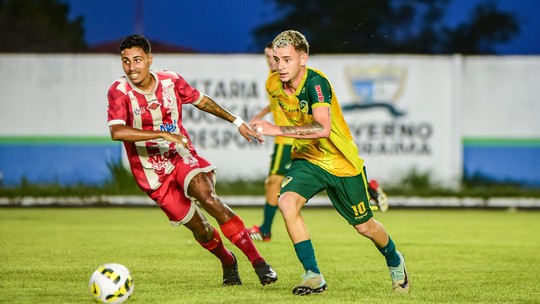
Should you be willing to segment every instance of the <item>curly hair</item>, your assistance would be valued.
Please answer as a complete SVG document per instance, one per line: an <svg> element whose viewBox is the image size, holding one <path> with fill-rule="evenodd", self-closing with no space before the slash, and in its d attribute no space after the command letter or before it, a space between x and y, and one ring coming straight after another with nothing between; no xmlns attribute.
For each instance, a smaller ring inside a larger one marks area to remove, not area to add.
<svg viewBox="0 0 540 304"><path fill-rule="evenodd" d="M278 48L282 48L292 44L296 51L302 51L309 55L309 44L306 39L304 35L297 31L293 30L287 30L279 34L273 41L273 46Z"/></svg>

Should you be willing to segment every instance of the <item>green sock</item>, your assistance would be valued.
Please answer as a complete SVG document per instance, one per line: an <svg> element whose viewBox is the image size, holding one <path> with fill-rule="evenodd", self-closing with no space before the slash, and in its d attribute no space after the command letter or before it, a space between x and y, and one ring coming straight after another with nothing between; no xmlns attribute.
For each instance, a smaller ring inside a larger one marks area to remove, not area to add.
<svg viewBox="0 0 540 304"><path fill-rule="evenodd" d="M301 263L306 271L310 270L315 273L319 274L321 273L318 267L317 262L315 256L314 249L311 240L306 240L293 245L295 249L298 258Z"/></svg>
<svg viewBox="0 0 540 304"><path fill-rule="evenodd" d="M266 201L263 212L264 217L263 219L263 223L260 227L261 232L266 234L271 232L272 225L276 212L278 208L277 206L273 206L269 204Z"/></svg>
<svg viewBox="0 0 540 304"><path fill-rule="evenodd" d="M387 245L382 248L379 248L379 250L385 257L387 265L387 266L391 267L395 267L399 265L401 261L396 249L395 245L393 241L389 235L389 239Z"/></svg>

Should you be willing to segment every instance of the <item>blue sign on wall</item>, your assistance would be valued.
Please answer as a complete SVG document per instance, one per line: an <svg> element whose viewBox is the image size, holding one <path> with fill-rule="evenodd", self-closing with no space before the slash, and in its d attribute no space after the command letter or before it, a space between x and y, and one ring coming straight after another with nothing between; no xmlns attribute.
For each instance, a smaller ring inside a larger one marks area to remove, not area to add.
<svg viewBox="0 0 540 304"><path fill-rule="evenodd" d="M111 177L107 165L121 160L123 147L121 143L114 142L110 140L100 140L96 141L80 139L56 139L48 140L41 137L39 140L33 139L13 139L0 141L0 183L6 186L19 185L23 179L30 183L41 184L57 183L63 185L83 184L92 185L99 185Z"/></svg>

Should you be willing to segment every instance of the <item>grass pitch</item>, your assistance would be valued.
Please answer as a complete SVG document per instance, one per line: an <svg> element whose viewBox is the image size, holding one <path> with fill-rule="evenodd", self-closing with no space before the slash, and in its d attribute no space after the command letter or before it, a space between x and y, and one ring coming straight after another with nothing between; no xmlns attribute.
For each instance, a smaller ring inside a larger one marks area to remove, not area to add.
<svg viewBox="0 0 540 304"><path fill-rule="evenodd" d="M221 287L221 268L218 261L195 242L187 229L171 227L163 213L156 207L137 208L0 208L0 303L92 303L87 286L90 275L101 264L111 262L122 263L130 269L135 283L135 291L127 303L433 303L534 303L540 299L537 274L540 269L540 211L476 210L391 210L386 213L376 212L376 217L386 228L405 257L411 277L411 292L407 294L392 294L389 274L383 258L370 241L357 234L332 208L304 208L303 213L309 227L319 263L330 289L323 294L300 297L292 295L291 287L300 282L302 270L286 232L279 211L275 219L272 242L257 243L258 249L278 273L279 279L276 284L261 286L247 258L226 240L226 246L238 256L243 286ZM261 222L262 208L235 208L248 227Z"/></svg>

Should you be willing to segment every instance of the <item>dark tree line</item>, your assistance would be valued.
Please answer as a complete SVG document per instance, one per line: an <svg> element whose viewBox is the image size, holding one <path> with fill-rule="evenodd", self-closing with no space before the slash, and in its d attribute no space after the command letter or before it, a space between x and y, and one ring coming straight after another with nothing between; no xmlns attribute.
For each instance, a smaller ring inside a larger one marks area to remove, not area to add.
<svg viewBox="0 0 540 304"><path fill-rule="evenodd" d="M449 0L301 0L294 1L285 0L272 0L282 13L275 21L260 26L253 32L257 46L263 46L280 32L289 29L295 29L305 34L314 52L319 53L367 53L390 54L402 53L417 54L494 54L496 45L508 42L520 32L518 17L511 13L499 10L494 2L482 2L475 7L464 22L453 26L448 25L444 19Z"/></svg>
<svg viewBox="0 0 540 304"><path fill-rule="evenodd" d="M68 20L69 9L68 5L57 0L0 0L0 52L77 52L86 50L86 45L84 38L83 17L78 17L72 21Z"/></svg>
<svg viewBox="0 0 540 304"><path fill-rule="evenodd" d="M288 29L297 29L306 35L314 53L366 53L389 54L403 53L418 54L495 54L495 47L510 41L520 33L520 26L518 17L512 13L501 11L494 2L483 2L475 7L469 14L466 20L459 24L450 26L444 20L447 7L452 0L265 0L274 2L278 8L276 20L258 27L253 32L256 48L253 52L258 52L281 31ZM0 52L81 52L87 50L84 38L83 16L69 20L69 5L59 0L0 0Z"/></svg>

